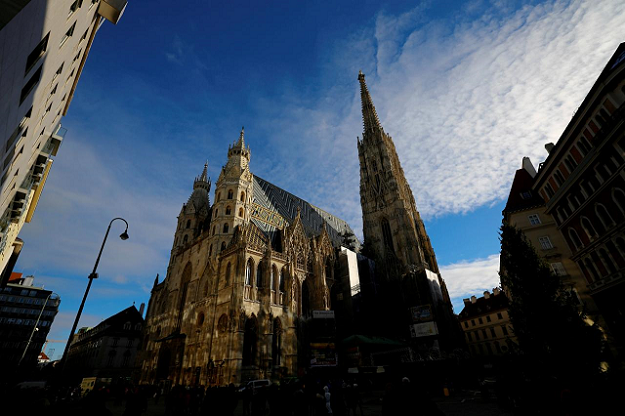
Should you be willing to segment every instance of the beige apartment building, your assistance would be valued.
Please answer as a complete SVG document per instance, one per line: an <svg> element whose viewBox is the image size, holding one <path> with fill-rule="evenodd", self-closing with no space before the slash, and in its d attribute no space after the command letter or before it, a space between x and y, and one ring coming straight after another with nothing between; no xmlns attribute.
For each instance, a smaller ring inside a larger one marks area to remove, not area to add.
<svg viewBox="0 0 625 416"><path fill-rule="evenodd" d="M564 287L578 304L580 311L584 311L592 322L596 322L603 327L605 323L588 289L585 277L571 258L572 253L563 236L558 229L558 225L553 217L547 213L544 200L532 189L536 175L536 171L529 158L525 157L522 162L522 167L516 172L506 206L503 212L504 221L520 229L539 255L550 265L553 273L559 276Z"/></svg>
<svg viewBox="0 0 625 416"><path fill-rule="evenodd" d="M461 326L465 334L465 340L473 356L499 356L513 350L517 342L508 312L508 300L505 294L498 288L494 288L492 294L486 290L483 297L478 298L474 296L464 300L464 308L458 316Z"/></svg>
<svg viewBox="0 0 625 416"><path fill-rule="evenodd" d="M97 31L106 19L116 24L124 11L127 0L0 0L0 167L0 269L2 273L0 285L6 284L23 244L18 235L24 223L30 222L53 161L66 132L59 121L66 114Z"/></svg>

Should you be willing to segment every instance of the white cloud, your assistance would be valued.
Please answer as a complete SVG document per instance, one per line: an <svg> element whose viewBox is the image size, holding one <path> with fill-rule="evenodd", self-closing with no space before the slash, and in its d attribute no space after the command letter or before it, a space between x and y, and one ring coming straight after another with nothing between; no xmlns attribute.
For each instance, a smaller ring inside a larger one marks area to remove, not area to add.
<svg viewBox="0 0 625 416"><path fill-rule="evenodd" d="M463 309L463 299L468 298L474 295L478 297L482 296L483 292L500 286L499 272L499 254L493 254L484 259L477 259L459 262L440 267L441 274L445 281L455 312L458 313Z"/></svg>
<svg viewBox="0 0 625 416"><path fill-rule="evenodd" d="M500 285L499 280L499 254L494 254L484 259L476 259L468 261L463 261L443 266L440 267L441 274L445 280L450 296L455 297L478 295L484 291L489 290Z"/></svg>
<svg viewBox="0 0 625 416"><path fill-rule="evenodd" d="M544 144L557 139L603 67L625 34L625 3L616 0L550 1L513 10L510 2L493 2L473 21L461 13L445 21L424 21L422 6L401 15L378 14L372 25L354 33L338 44L328 58L323 70L331 81L319 81L326 92L316 100L307 100L301 90L286 86L277 103L258 99L268 122L264 128L279 161L254 161L253 169L304 197L345 219L360 231L359 183L355 136L361 134L360 100L356 78L359 68L366 72L368 85L385 130L393 136L402 165L424 218L467 212L484 205L491 205L506 198L514 173L524 156L529 156L538 164L546 155Z"/></svg>

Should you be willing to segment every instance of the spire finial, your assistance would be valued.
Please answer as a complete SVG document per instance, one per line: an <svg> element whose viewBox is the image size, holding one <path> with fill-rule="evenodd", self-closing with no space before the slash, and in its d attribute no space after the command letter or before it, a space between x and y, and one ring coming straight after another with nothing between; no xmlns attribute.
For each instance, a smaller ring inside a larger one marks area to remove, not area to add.
<svg viewBox="0 0 625 416"><path fill-rule="evenodd" d="M240 134L239 139L237 143L237 146L239 146L242 148L244 148L245 147L244 142L244 127L243 125Z"/></svg>
<svg viewBox="0 0 625 416"><path fill-rule="evenodd" d="M360 83L361 97L363 121L363 138L368 133L375 130L382 130L382 128L376 111L374 106L365 81L365 76L360 70L359 72L358 79Z"/></svg>

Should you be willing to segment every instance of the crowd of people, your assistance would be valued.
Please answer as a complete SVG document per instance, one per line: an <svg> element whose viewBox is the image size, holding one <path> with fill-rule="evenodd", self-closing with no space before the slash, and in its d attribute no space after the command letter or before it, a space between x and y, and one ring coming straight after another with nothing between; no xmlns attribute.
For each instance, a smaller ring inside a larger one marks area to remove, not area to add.
<svg viewBox="0 0 625 416"><path fill-rule="evenodd" d="M354 382L309 380L286 383L274 383L267 386L254 388L249 385L239 388L232 384L220 387L153 385L132 386L122 385L97 386L92 390L83 391L78 387L47 387L43 389L16 389L10 393L14 403L19 403L22 411L27 407L42 410L58 410L67 415L79 414L93 416L112 414L111 409L115 409L118 414L121 408L124 416L138 416L147 411L149 406L165 416L325 416L365 416L362 397L367 397L367 401L375 400L371 394ZM414 415L417 408L420 415L441 415L434 403L415 389L408 379L404 378L401 382L388 384L381 403L383 416L393 416Z"/></svg>

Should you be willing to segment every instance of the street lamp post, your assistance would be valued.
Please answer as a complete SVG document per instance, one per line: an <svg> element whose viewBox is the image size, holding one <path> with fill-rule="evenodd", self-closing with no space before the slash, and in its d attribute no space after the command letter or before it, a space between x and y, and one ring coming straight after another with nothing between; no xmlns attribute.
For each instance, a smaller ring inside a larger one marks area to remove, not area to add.
<svg viewBox="0 0 625 416"><path fill-rule="evenodd" d="M129 237L127 232L128 228L128 222L124 219L120 217L116 217L110 221L92 272L88 277L89 281L84 295L72 327L71 332L62 357L62 367L65 367L67 355L72 339L74 335L86 301L93 279L97 278L97 268L112 224L114 221L119 220L123 221L126 225L125 231L119 236L123 240L127 240Z"/></svg>
<svg viewBox="0 0 625 416"><path fill-rule="evenodd" d="M60 296L52 291L47 297L39 314L34 326L27 343L22 355L18 363L18 367L22 362L26 355L31 342L34 335L39 329L38 328L39 322L47 304L50 298L53 294Z"/></svg>

